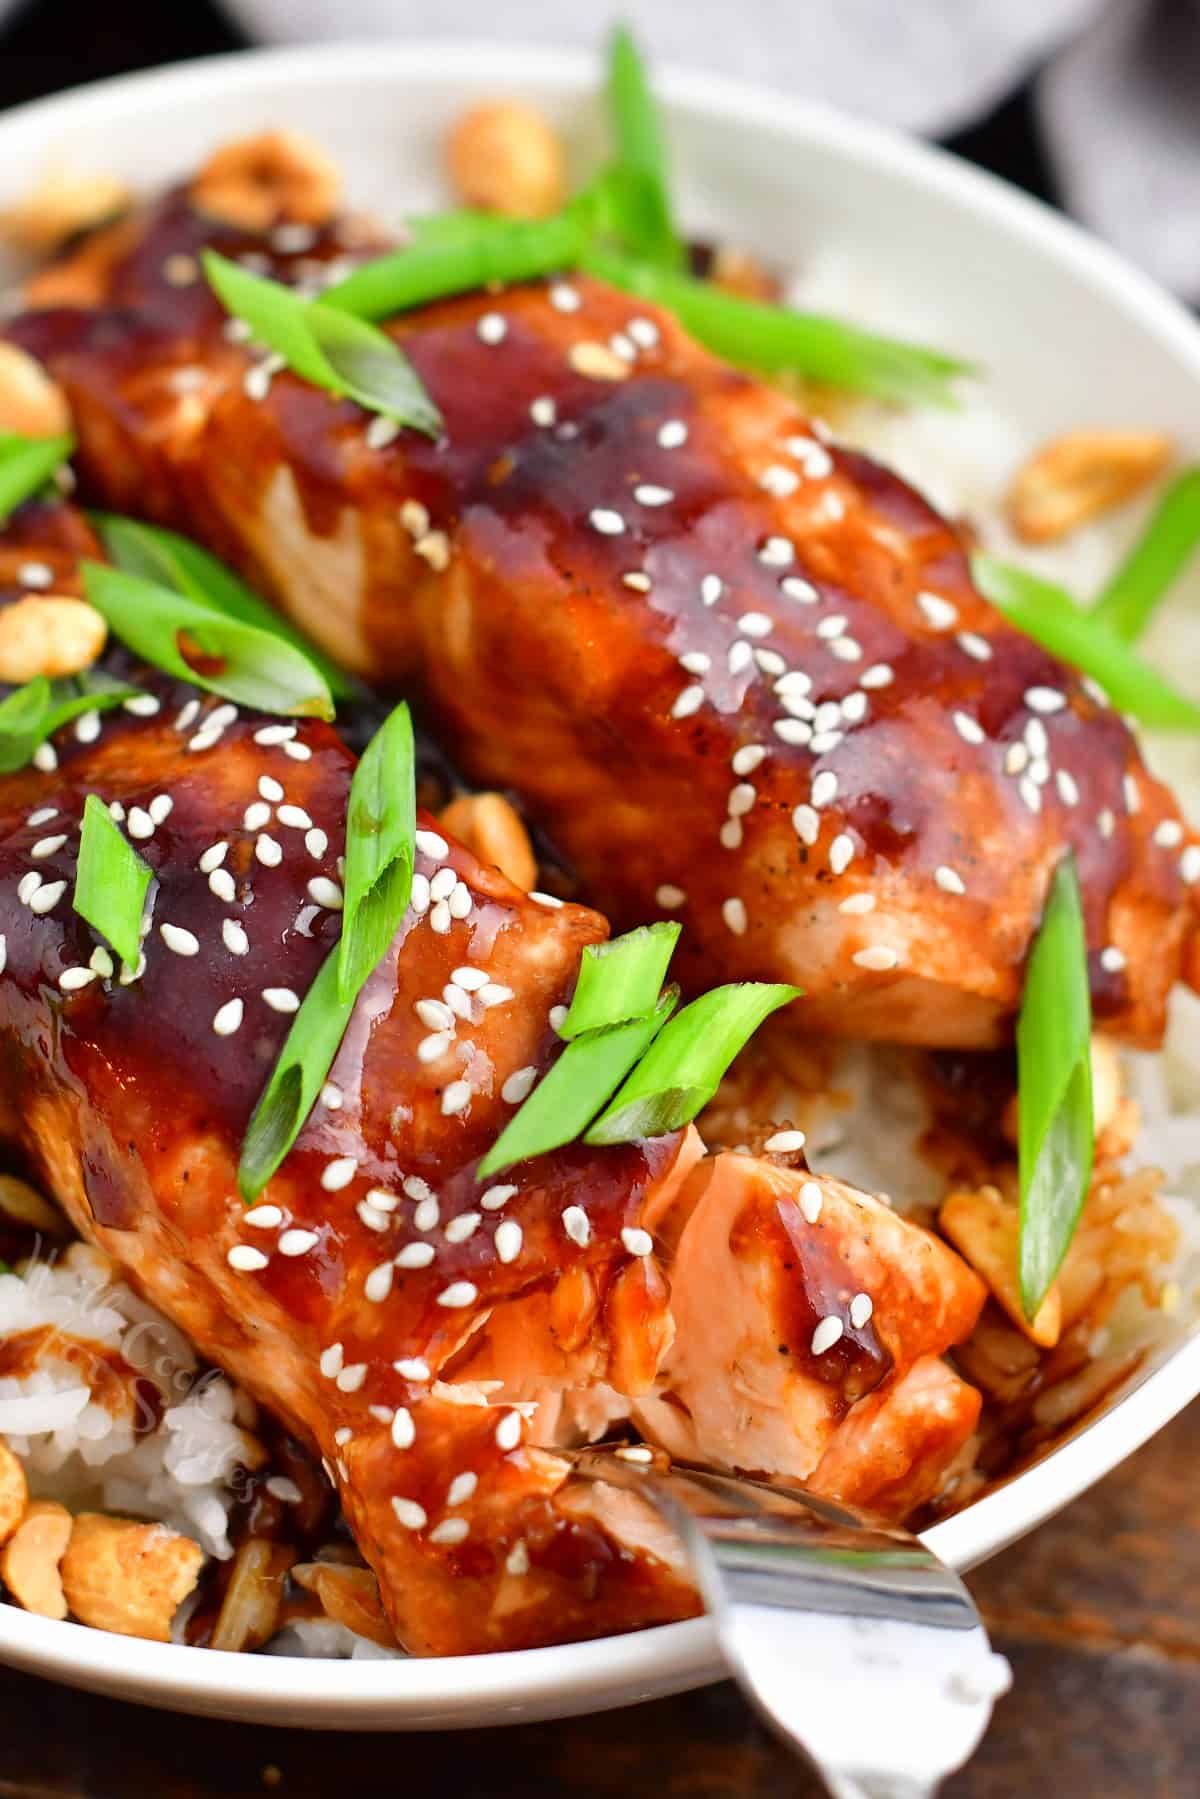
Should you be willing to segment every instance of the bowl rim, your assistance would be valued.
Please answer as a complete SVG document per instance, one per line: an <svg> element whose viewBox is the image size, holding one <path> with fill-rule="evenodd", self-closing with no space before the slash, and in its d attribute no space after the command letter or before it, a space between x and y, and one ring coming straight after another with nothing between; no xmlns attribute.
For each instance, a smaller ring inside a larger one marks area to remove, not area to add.
<svg viewBox="0 0 1200 1799"><path fill-rule="evenodd" d="M725 1672L711 1627L705 1618L574 1644L461 1658L350 1661L239 1655L124 1638L0 1606L0 1660L76 1684L162 1706L277 1721L282 1705L305 1708L287 1720L296 1727L433 1728L522 1721L620 1705L720 1679ZM1200 383L1200 328L1182 305L1108 247L1039 201L942 149L814 102L712 74L666 68L656 82L667 107L703 116L719 131L746 118L870 171L883 166L949 206L967 207L995 229L1118 299L1134 326L1159 341ZM130 113L180 107L297 84L408 83L459 76L567 94L595 89L595 53L467 40L426 39L251 49L85 83L0 114L0 147L14 141L18 154L52 130L87 127L119 113L127 129ZM1127 1392L1041 1461L925 1533L925 1542L953 1566L965 1570L1044 1521L1144 1443L1200 1391L1200 1318L1191 1336L1147 1366Z"/></svg>

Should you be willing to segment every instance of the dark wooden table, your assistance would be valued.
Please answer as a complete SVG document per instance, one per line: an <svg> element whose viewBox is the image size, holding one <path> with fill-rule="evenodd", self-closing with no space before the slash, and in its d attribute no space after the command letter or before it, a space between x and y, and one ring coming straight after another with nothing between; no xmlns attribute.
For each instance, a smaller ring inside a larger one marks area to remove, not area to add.
<svg viewBox="0 0 1200 1799"><path fill-rule="evenodd" d="M1177 1799L1200 1790L1200 1405L1059 1519L979 1573L973 1583L1017 1680L972 1768L949 1785L949 1799L997 1799L1047 1785L1059 1799ZM0 1670L0 1796L64 1795L74 1799L283 1795L453 1794L458 1799L630 1796L653 1793L664 1799L793 1799L817 1791L764 1732L730 1686L586 1720L512 1730L413 1737L317 1736L170 1717L80 1695ZM199 1L126 0L110 7L36 0L0 40L0 107L120 70L236 47L237 38L214 8ZM1024 92L951 146L1045 197L1054 198Z"/></svg>

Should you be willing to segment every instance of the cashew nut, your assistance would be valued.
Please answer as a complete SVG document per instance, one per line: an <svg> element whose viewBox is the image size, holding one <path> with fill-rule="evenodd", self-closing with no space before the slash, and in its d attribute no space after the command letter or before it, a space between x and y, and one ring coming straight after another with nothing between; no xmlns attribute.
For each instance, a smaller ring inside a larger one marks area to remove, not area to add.
<svg viewBox="0 0 1200 1799"><path fill-rule="evenodd" d="M196 1586L205 1555L197 1544L159 1524L144 1524L84 1512L76 1520L61 1566L64 1593L71 1612L82 1622L96 1628L164 1643L169 1642L171 1625L179 1605Z"/></svg>
<svg viewBox="0 0 1200 1799"><path fill-rule="evenodd" d="M16 345L0 342L0 431L31 437L55 436L69 432L71 425L70 410L63 390L50 378L35 359Z"/></svg>
<svg viewBox="0 0 1200 1799"><path fill-rule="evenodd" d="M76 674L92 665L103 649L108 629L102 615L86 601L67 595L33 593L0 610L0 680L21 685L39 674L52 677Z"/></svg>
<svg viewBox="0 0 1200 1799"><path fill-rule="evenodd" d="M537 865L527 830L511 803L499 793L480 793L456 797L440 814L440 820L480 861L497 867L517 886L527 892L535 887L537 879Z"/></svg>
<svg viewBox="0 0 1200 1799"><path fill-rule="evenodd" d="M496 102L479 105L461 116L446 142L450 175L460 197L468 206L522 218L542 217L555 211L564 203L567 186L566 158L560 139L541 112L517 102Z"/></svg>
<svg viewBox="0 0 1200 1799"><path fill-rule="evenodd" d="M1171 457L1171 440L1158 433L1105 430L1085 430L1068 433L1048 442L1025 462L1013 480L1007 499L1008 518L1014 532L1026 542L1048 542L1062 538L1087 522L1129 499L1160 474Z"/></svg>
<svg viewBox="0 0 1200 1799"><path fill-rule="evenodd" d="M1016 1208L1006 1203L994 1188L985 1188L975 1191L959 1191L948 1195L939 1213L939 1228L986 1283L993 1296L1024 1335L1042 1348L1051 1348L1057 1343L1062 1327L1062 1303L1058 1286L1053 1284L1032 1321L1026 1317L1021 1300L1018 1267L1019 1220Z"/></svg>
<svg viewBox="0 0 1200 1799"><path fill-rule="evenodd" d="M191 199L199 209L223 221L250 231L265 231L283 220L316 226L329 222L336 208L340 185L339 170L323 148L305 135L289 130L273 130L227 143L215 151L192 182Z"/></svg>
<svg viewBox="0 0 1200 1799"><path fill-rule="evenodd" d="M61 1562L72 1534L74 1520L66 1508L54 1501L44 1500L30 1503L17 1529L0 1554L0 1574L10 1594L24 1610L59 1621L65 1620L68 1612L60 1569Z"/></svg>
<svg viewBox="0 0 1200 1799"><path fill-rule="evenodd" d="M0 1543L6 1542L20 1523L28 1503L28 1490L23 1465L4 1441L0 1438Z"/></svg>
<svg viewBox="0 0 1200 1799"><path fill-rule="evenodd" d="M77 234L101 224L127 209L133 197L127 185L114 177L102 174L56 170L48 172L26 196L0 216L0 232L12 242L30 251L46 254Z"/></svg>
<svg viewBox="0 0 1200 1799"><path fill-rule="evenodd" d="M396 1648L396 1640L383 1610L376 1576L369 1569L326 1562L312 1562L293 1567L292 1578L303 1588L316 1596L327 1616L357 1634L385 1648Z"/></svg>

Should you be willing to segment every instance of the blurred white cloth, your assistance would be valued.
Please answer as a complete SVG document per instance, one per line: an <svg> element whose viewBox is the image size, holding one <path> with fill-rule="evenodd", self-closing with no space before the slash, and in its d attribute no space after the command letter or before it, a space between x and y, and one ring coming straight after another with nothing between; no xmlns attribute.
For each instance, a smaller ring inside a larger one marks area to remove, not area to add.
<svg viewBox="0 0 1200 1799"><path fill-rule="evenodd" d="M1081 218L1159 278L1193 300L1200 300L1200 9L1199 0L737 0L618 0L613 11L630 22L655 60L710 70L806 96L926 135L941 136L969 125L1044 63L1037 90L1040 120L1067 203ZM502 7L476 0L222 0L229 12L251 35L270 42L379 38L473 38L595 47L601 39L605 11L586 0L506 0Z"/></svg>

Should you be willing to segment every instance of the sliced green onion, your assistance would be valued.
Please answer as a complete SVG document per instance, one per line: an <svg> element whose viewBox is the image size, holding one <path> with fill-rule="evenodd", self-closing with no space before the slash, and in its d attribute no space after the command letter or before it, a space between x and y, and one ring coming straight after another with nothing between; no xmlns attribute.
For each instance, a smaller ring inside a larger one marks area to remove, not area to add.
<svg viewBox="0 0 1200 1799"><path fill-rule="evenodd" d="M620 24L613 32L609 49L607 89L610 119L615 140L616 212L614 223L626 247L657 265L678 269L685 267L686 252L672 222L666 154L660 118L641 55L628 28Z"/></svg>
<svg viewBox="0 0 1200 1799"><path fill-rule="evenodd" d="M395 708L369 742L356 768L349 798L345 855L343 924L338 961L339 999L352 999L388 949L407 908L412 885L415 839L415 766L412 724L408 706L402 703Z"/></svg>
<svg viewBox="0 0 1200 1799"><path fill-rule="evenodd" d="M81 825L77 870L72 906L114 949L128 969L136 967L140 953L140 932L146 892L152 878L152 871L126 839L103 802L94 792L87 795Z"/></svg>
<svg viewBox="0 0 1200 1799"><path fill-rule="evenodd" d="M1143 631L1160 601L1200 545L1200 468L1190 468L1169 486L1132 550L1104 588L1090 615L1127 642L1135 641Z"/></svg>
<svg viewBox="0 0 1200 1799"><path fill-rule="evenodd" d="M836 320L735 296L705 282L595 246L586 250L582 266L595 276L671 311L697 340L732 363L768 373L793 372L840 389L863 392L889 402L952 406L951 379L968 371L970 365L935 350L880 336Z"/></svg>
<svg viewBox="0 0 1200 1799"><path fill-rule="evenodd" d="M1094 1150L1090 1049L1091 1017L1086 941L1078 878L1069 853L1059 864L1029 960L1017 1028L1020 1219L1020 1290L1026 1317L1034 1318L1060 1267L1076 1227L1089 1186Z"/></svg>
<svg viewBox="0 0 1200 1799"><path fill-rule="evenodd" d="M664 1134L690 1122L711 1099L729 1065L770 1013L798 997L800 989L779 984L741 983L716 988L690 1004L667 1025L603 1113L584 1134L583 1142L600 1145L621 1143Z"/></svg>
<svg viewBox="0 0 1200 1799"><path fill-rule="evenodd" d="M1119 709L1151 727L1167 731L1200 732L1200 706L1183 695L1092 613L1078 607L1064 589L987 555L978 554L971 559L976 585L1014 625L1073 667L1091 676Z"/></svg>
<svg viewBox="0 0 1200 1799"><path fill-rule="evenodd" d="M63 726L88 711L111 709L138 695L139 689L97 673L86 673L74 678L51 681L39 675L0 701L0 774L9 774L29 764L37 747Z"/></svg>
<svg viewBox="0 0 1200 1799"><path fill-rule="evenodd" d="M253 274L208 249L201 256L208 281L228 311L244 321L257 339L282 356L296 375L337 396L351 399L366 408L436 438L442 431L442 420L409 360L391 339L366 321L341 310L303 296L281 283Z"/></svg>
<svg viewBox="0 0 1200 1799"><path fill-rule="evenodd" d="M187 538L166 529L114 514L91 514L112 563L124 571L145 578L287 640L303 652L320 671L331 693L340 699L358 696L358 685L221 562Z"/></svg>
<svg viewBox="0 0 1200 1799"><path fill-rule="evenodd" d="M338 993L338 950L336 946L328 954L295 1016L271 1075L247 1127L238 1167L238 1189L248 1205L257 1197L291 1149L318 1096L341 1043L355 1004L355 997L343 1000Z"/></svg>
<svg viewBox="0 0 1200 1799"><path fill-rule="evenodd" d="M477 1168L477 1178L482 1180L514 1164L575 1141L605 1104L669 1018L678 1000L678 989L672 986L663 993L651 1014L588 1033L571 1041L515 1114Z"/></svg>
<svg viewBox="0 0 1200 1799"><path fill-rule="evenodd" d="M306 654L284 638L144 578L96 562L84 561L81 566L87 600L103 614L115 634L140 657L173 675L253 709L285 715L333 718L333 701L324 680ZM183 656L180 639L184 634L206 660L222 665L216 669L196 667Z"/></svg>
<svg viewBox="0 0 1200 1799"><path fill-rule="evenodd" d="M610 941L586 947L582 955L576 989L566 1018L559 1028L559 1036L568 1041L586 1032L646 1016L654 1010L681 927L678 923L665 921L643 926Z"/></svg>
<svg viewBox="0 0 1200 1799"><path fill-rule="evenodd" d="M5 523L12 512L25 501L36 495L69 458L75 447L74 439L66 434L38 439L7 433L0 433L0 524Z"/></svg>
<svg viewBox="0 0 1200 1799"><path fill-rule="evenodd" d="M558 214L542 220L516 220L470 212L412 221L414 240L411 245L363 265L322 295L323 306L375 321L442 297L486 288L494 283L509 284L535 279L574 266L586 240L588 208L580 199Z"/></svg>

